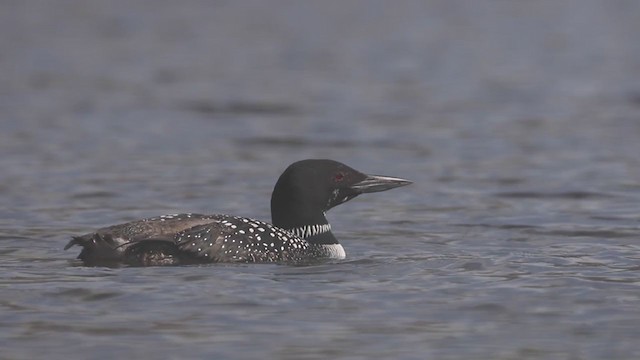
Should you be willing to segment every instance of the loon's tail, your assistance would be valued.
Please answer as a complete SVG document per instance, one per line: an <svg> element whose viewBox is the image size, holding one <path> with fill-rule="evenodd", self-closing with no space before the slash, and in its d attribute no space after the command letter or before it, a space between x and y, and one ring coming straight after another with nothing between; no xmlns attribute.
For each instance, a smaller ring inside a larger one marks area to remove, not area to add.
<svg viewBox="0 0 640 360"><path fill-rule="evenodd" d="M68 250L70 248L75 245L81 246L83 247L87 245L88 241L90 241L92 237L91 235L85 235L83 236L75 236L68 242L64 248L64 250Z"/></svg>
<svg viewBox="0 0 640 360"><path fill-rule="evenodd" d="M82 250L77 258L81 260L86 266L119 266L123 265L136 266L148 266L190 264L197 263L190 254L182 253L174 242L164 239L145 239L134 241L128 241L118 238L114 239L111 235L107 234L92 233L86 235L73 237L65 247L66 250L75 245L81 246Z"/></svg>
<svg viewBox="0 0 640 360"><path fill-rule="evenodd" d="M95 233L94 233L73 237L64 248L65 251L75 245L82 247L81 251L77 258L83 261L87 265L92 266L109 265L115 263L121 258L122 250L110 235L103 235Z"/></svg>

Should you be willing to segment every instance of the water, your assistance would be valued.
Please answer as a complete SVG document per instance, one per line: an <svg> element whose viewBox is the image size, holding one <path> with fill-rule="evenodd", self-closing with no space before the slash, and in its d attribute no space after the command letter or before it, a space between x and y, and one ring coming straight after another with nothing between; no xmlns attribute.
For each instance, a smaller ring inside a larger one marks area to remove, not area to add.
<svg viewBox="0 0 640 360"><path fill-rule="evenodd" d="M640 359L640 265L640 74L640 6L634 1L575 1L545 2L466 1L388 2L122 2L118 1L4 2L0 7L0 292L0 359L133 358L426 359ZM219 265L160 268L86 268L73 261L78 251L62 251L70 236L128 220L174 212L223 212L269 220L269 194L279 173L295 159L334 158L363 171L412 179L413 186L362 196L329 212L329 218L349 257L343 262L304 267L268 265Z"/></svg>

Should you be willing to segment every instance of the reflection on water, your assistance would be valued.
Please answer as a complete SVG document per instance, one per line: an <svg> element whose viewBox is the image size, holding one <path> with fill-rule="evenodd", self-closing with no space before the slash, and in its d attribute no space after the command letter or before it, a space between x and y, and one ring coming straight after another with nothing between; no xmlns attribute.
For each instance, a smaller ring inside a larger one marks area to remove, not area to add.
<svg viewBox="0 0 640 360"><path fill-rule="evenodd" d="M640 316L638 220L640 216L638 69L640 61L638 6L632 2L587 0L561 2L402 2L389 7L377 2L255 3L68 2L64 4L15 2L0 5L0 29L5 36L0 64L0 201L0 288L0 357L9 359L48 358L198 358L615 359L640 358L637 339ZM73 260L77 252L61 250L70 236L106 225L172 212L223 212L269 220L269 194L278 175L289 163L302 158L334 158L367 172L401 176L415 182L401 191L359 198L327 214L349 257L345 261L304 267L229 264L164 268L87 268Z"/></svg>

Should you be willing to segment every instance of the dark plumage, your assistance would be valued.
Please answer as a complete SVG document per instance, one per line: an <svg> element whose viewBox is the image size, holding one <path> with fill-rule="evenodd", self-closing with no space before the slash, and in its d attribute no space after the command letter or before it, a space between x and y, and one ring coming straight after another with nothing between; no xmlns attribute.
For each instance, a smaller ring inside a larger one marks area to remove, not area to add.
<svg viewBox="0 0 640 360"><path fill-rule="evenodd" d="M334 160L302 160L289 166L279 178L272 193L271 208L273 225L268 223L248 218L224 215L178 214L145 219L98 229L96 232L72 238L64 250L74 245L82 246L82 251L78 257L87 265L92 266L125 264L134 266L171 265L216 262L271 262L300 264L327 258L345 258L344 250L332 233L331 228L325 216L326 211L363 193L381 191L410 184L408 180L390 177L367 175Z"/></svg>

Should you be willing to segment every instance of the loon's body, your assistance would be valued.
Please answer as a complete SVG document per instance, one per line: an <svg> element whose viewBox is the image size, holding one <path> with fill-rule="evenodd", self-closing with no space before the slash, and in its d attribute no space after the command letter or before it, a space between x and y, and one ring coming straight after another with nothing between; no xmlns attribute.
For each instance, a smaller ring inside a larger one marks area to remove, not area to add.
<svg viewBox="0 0 640 360"><path fill-rule="evenodd" d="M271 205L273 224L248 218L226 215L177 214L145 219L103 228L91 233L73 238L64 249L77 245L83 248L78 258L90 266L127 264L135 266L174 265L216 262L271 262L293 264L304 264L327 258L344 259L346 255L342 246L334 236L325 215L325 211L362 193L382 191L410 184L408 180L390 177L366 175L338 162L330 160L303 160L290 165L280 177L273 191Z"/></svg>

